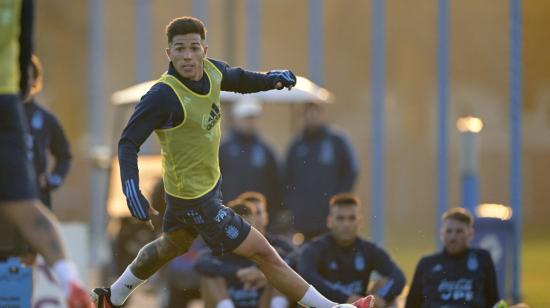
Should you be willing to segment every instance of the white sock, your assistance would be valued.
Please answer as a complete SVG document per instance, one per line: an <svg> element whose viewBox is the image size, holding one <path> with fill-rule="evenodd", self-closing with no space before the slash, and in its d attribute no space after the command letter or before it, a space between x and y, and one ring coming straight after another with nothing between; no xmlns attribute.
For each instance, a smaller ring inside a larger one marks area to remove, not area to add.
<svg viewBox="0 0 550 308"><path fill-rule="evenodd" d="M70 289L70 282L78 282L79 284L78 277L76 267L71 261L65 260L58 260L51 268L55 275L60 285L64 292L65 296L68 296Z"/></svg>
<svg viewBox="0 0 550 308"><path fill-rule="evenodd" d="M224 299L217 303L216 308L235 308L234 303L229 299Z"/></svg>
<svg viewBox="0 0 550 308"><path fill-rule="evenodd" d="M282 296L273 296L270 302L270 308L288 308L289 304L289 303L286 297Z"/></svg>
<svg viewBox="0 0 550 308"><path fill-rule="evenodd" d="M324 308L330 308L338 304L329 300L317 291L314 287L310 285L302 299L299 302L299 304L309 307Z"/></svg>
<svg viewBox="0 0 550 308"><path fill-rule="evenodd" d="M122 275L112 284L110 288L111 292L111 303L117 306L121 306L126 300L131 293L138 287L146 281L138 278L132 273L130 267L128 266Z"/></svg>

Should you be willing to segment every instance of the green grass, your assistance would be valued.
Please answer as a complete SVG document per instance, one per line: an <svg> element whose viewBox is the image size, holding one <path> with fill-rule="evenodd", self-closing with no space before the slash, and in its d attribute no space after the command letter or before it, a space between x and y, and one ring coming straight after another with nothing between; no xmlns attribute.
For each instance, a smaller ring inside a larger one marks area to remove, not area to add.
<svg viewBox="0 0 550 308"><path fill-rule="evenodd" d="M547 227L546 230L526 230L524 238L522 260L522 280L523 300L532 307L550 307L550 291L547 289L550 284L546 278L550 277L550 232Z"/></svg>

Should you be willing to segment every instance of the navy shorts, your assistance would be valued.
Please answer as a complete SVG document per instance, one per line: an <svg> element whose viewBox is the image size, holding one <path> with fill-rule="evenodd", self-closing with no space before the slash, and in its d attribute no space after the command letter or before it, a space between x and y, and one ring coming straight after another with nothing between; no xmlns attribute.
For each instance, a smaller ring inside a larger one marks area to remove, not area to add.
<svg viewBox="0 0 550 308"><path fill-rule="evenodd" d="M11 201L18 201L37 198L37 193L36 178L32 161L32 140L26 128L26 123L19 98L15 95L0 95L0 202Z"/></svg>
<svg viewBox="0 0 550 308"><path fill-rule="evenodd" d="M210 192L204 196L196 199L181 199L165 193L166 208L163 220L163 232L167 233L175 231L180 229L184 229L194 236L200 235L212 250L214 254L219 255L230 252L239 246L245 239L250 232L251 226L231 209L223 205L220 186L219 182L216 187Z"/></svg>

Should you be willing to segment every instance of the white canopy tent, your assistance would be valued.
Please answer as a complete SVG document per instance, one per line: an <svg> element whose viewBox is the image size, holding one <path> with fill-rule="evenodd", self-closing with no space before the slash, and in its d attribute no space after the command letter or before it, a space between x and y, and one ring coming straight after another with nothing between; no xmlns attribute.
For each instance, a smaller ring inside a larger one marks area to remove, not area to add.
<svg viewBox="0 0 550 308"><path fill-rule="evenodd" d="M326 103L331 103L334 99L333 94L326 89L317 85L305 77L298 76L296 85L291 91L283 90L273 90L249 94L245 94L253 96L263 103L305 103L309 102ZM135 103L158 81L152 80L131 86L113 93L111 97L112 103L116 105L129 104ZM221 91L221 100L225 102L234 102L238 101L246 95L232 92Z"/></svg>

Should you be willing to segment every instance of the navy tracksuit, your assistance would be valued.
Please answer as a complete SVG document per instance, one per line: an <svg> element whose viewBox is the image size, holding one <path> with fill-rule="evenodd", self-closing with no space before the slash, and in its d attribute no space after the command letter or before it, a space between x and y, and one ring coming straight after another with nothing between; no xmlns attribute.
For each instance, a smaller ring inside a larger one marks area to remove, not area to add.
<svg viewBox="0 0 550 308"><path fill-rule="evenodd" d="M294 218L293 228L304 233L307 239L311 238L327 231L326 226L326 219L329 208L329 199L338 192L351 192L358 173L358 165L352 147L344 136L335 132L328 127L324 126L314 131L305 131L294 140L288 151L285 169L285 204L291 212Z"/></svg>
<svg viewBox="0 0 550 308"><path fill-rule="evenodd" d="M45 175L46 179L46 186L39 187L41 201L48 207L51 208L51 204L50 191L60 186L67 174L70 166L71 155L68 142L63 130L57 118L50 112L33 102L23 104L33 142L33 159L36 176ZM53 168L49 172L48 156L50 152L55 161Z"/></svg>
<svg viewBox="0 0 550 308"><path fill-rule="evenodd" d="M405 283L405 278L402 272L385 251L369 241L357 238L353 244L347 247L342 247L333 239L332 235L327 233L320 236L305 244L302 248L298 261L298 270L302 277L329 299L333 301L343 303L352 295L358 295L365 296L372 271L375 271L387 279L384 285L378 290L376 295L390 302L401 293Z"/></svg>
<svg viewBox="0 0 550 308"><path fill-rule="evenodd" d="M483 249L471 248L463 253L456 255L449 255L445 251L424 257L418 263L406 302L406 308L438 308L442 307L457 308L467 307L472 308L492 308L499 300L495 268L489 252Z"/></svg>
<svg viewBox="0 0 550 308"><path fill-rule="evenodd" d="M279 210L281 206L281 195L282 191L279 170L274 154L270 147L257 135L245 135L237 132L233 132L222 141L219 154L220 162L220 167L223 179L222 186L223 200L225 204L239 196L242 192L253 191L259 192L266 196L268 203L268 210L271 215Z"/></svg>

